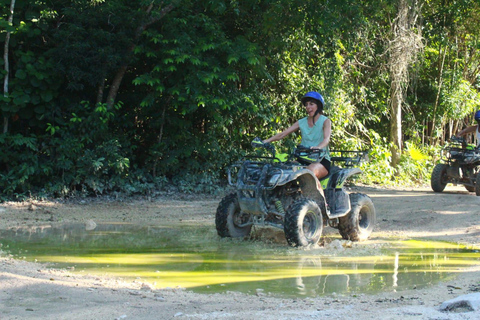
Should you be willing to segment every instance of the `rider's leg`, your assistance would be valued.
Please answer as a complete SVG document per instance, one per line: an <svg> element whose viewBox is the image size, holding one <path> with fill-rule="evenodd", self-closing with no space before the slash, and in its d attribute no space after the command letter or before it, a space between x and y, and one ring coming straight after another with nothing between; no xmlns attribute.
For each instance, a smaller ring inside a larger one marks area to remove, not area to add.
<svg viewBox="0 0 480 320"><path fill-rule="evenodd" d="M328 175L328 171L323 164L319 163L312 163L306 168L312 171L319 180L327 175Z"/></svg>
<svg viewBox="0 0 480 320"><path fill-rule="evenodd" d="M325 166L320 163L312 163L306 168L312 171L318 179L319 180L324 177L328 175L328 171L325 167ZM318 184L318 188L320 191L323 197L325 197L324 194L322 186L321 185L319 181Z"/></svg>

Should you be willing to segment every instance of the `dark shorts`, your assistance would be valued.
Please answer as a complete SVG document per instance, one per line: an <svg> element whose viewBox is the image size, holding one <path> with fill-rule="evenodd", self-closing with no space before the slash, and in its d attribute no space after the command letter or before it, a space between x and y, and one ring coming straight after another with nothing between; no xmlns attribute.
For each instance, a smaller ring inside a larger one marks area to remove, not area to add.
<svg viewBox="0 0 480 320"><path fill-rule="evenodd" d="M332 162L328 160L324 158L324 160L323 158L321 162L320 160L320 164L321 164L325 167L328 172L330 172L331 163Z"/></svg>
<svg viewBox="0 0 480 320"><path fill-rule="evenodd" d="M329 173L330 171L331 165L331 161L324 158L319 162L313 162L314 163L319 163L323 165ZM304 159L298 159L298 161L302 164L307 166L311 164L312 162L308 162L303 160Z"/></svg>

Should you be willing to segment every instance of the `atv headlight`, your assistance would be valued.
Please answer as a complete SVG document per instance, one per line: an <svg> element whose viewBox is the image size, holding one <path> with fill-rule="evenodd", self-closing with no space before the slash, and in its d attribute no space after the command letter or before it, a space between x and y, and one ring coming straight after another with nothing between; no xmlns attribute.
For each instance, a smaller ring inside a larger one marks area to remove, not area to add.
<svg viewBox="0 0 480 320"><path fill-rule="evenodd" d="M284 171L280 168L274 168L274 169L270 171L268 176L267 177L266 182L268 186L272 186L274 187L278 184L284 179L285 175Z"/></svg>
<svg viewBox="0 0 480 320"><path fill-rule="evenodd" d="M267 183L269 186L278 184L278 183L280 180L282 176L282 173L277 173L270 176L270 177L267 182Z"/></svg>

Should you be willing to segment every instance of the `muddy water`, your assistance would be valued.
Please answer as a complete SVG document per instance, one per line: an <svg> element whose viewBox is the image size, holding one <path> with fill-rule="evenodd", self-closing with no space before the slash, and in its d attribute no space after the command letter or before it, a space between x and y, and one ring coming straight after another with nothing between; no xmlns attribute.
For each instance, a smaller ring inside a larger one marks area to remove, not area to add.
<svg viewBox="0 0 480 320"><path fill-rule="evenodd" d="M298 249L288 247L282 237L283 233L275 231L268 234L265 229L256 230L257 239L245 240L219 239L213 225L203 226L183 224L159 226L143 226L127 224L98 224L94 230L87 230L84 224L57 226L14 228L0 232L1 250L22 259L47 263L56 268L68 268L77 272L120 277L127 280L139 280L149 283L157 288L180 287L200 293L236 291L252 294L259 293L285 297L372 293L425 287L437 282L446 280L459 272L471 271L472 267L480 265L480 255L477 249L443 242L432 242L419 240L401 241L389 239L376 239L352 246L348 243L334 239L334 243L345 245Z"/></svg>

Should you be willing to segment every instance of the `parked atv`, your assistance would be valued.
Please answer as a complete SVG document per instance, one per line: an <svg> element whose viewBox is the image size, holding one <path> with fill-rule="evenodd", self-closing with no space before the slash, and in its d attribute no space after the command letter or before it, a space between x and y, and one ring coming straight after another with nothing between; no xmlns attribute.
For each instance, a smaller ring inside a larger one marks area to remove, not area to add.
<svg viewBox="0 0 480 320"><path fill-rule="evenodd" d="M339 157L331 157L332 163L329 175L319 181L312 171L306 168L308 164L325 156L324 150L312 150L299 145L291 155L277 154L273 144L264 144L257 138L252 145L267 151L268 156L251 156L241 163L231 166L228 171L229 183L236 187L236 192L230 194L222 199L217 209L215 222L218 235L222 237L247 237L250 233L252 226L271 226L283 229L287 241L291 246L299 247L317 243L322 235L324 224L338 229L342 238L354 241L366 240L371 234L376 218L375 208L371 199L363 193L348 194L343 185L350 176L361 173L360 169L352 167L365 158L367 152L355 151L338 151ZM319 183L323 186L325 197L323 197L319 188ZM345 168L336 166L337 161L343 163Z"/></svg>
<svg viewBox="0 0 480 320"><path fill-rule="evenodd" d="M480 150L473 145L467 144L464 138L452 136L449 142L442 151L442 162L437 164L432 171L431 180L431 186L434 192L442 192L448 183L452 183L454 185L464 185L467 191L471 192L475 192L477 196L480 196L480 174L477 173L480 171Z"/></svg>

